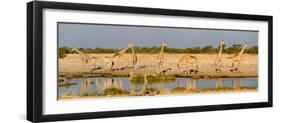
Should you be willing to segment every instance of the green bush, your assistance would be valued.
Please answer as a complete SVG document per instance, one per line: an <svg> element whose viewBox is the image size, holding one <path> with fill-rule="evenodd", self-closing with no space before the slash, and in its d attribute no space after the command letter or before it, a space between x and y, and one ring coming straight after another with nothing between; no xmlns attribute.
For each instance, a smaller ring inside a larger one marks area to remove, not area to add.
<svg viewBox="0 0 281 123"><path fill-rule="evenodd" d="M107 95L119 95L123 93L123 91L117 88L109 88L105 90L104 89L104 93Z"/></svg>
<svg viewBox="0 0 281 123"><path fill-rule="evenodd" d="M175 87L177 88L173 88L171 91L174 93L176 93L185 92L186 88L182 87Z"/></svg>
<svg viewBox="0 0 281 123"><path fill-rule="evenodd" d="M150 83L159 82L169 82L174 81L176 80L176 76L174 75L169 75L159 74L155 76L148 75L147 77L147 81ZM144 79L143 75L136 75L132 77L131 81L134 83L144 83Z"/></svg>

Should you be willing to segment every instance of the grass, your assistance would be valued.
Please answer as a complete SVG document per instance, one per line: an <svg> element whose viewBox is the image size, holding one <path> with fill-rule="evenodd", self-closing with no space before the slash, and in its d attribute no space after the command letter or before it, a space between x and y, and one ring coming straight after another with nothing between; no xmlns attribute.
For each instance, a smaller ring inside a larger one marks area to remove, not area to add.
<svg viewBox="0 0 281 123"><path fill-rule="evenodd" d="M155 76L149 75L147 76L147 80L149 83L158 82L169 82L174 81L176 80L176 76L174 75L170 75L158 74ZM134 83L144 83L144 79L143 75L136 75L132 77L131 81Z"/></svg>
<svg viewBox="0 0 281 123"><path fill-rule="evenodd" d="M225 87L215 88L208 87L203 89L202 88L201 92L205 92L216 91L225 91L234 90L234 89L229 87ZM259 87L253 86L249 86L251 87L247 86L242 86L238 89L249 89L254 90L258 88Z"/></svg>
<svg viewBox="0 0 281 123"><path fill-rule="evenodd" d="M96 92L88 93L86 92L81 95L83 96L98 96L100 95Z"/></svg>
<svg viewBox="0 0 281 123"><path fill-rule="evenodd" d="M69 92L64 95L66 96L73 96L73 93L71 92Z"/></svg>
<svg viewBox="0 0 281 123"><path fill-rule="evenodd" d="M259 87L255 86L241 86L240 89L257 89Z"/></svg>
<svg viewBox="0 0 281 123"><path fill-rule="evenodd" d="M128 92L117 88L107 88L109 89L105 89L104 92L105 95L120 95L125 94Z"/></svg>
<svg viewBox="0 0 281 123"><path fill-rule="evenodd" d="M204 88L200 91L203 92L216 91L224 91L233 90L233 89L229 87L224 87L216 88L206 87L208 88Z"/></svg>
<svg viewBox="0 0 281 123"><path fill-rule="evenodd" d="M174 93L179 93L187 91L186 90L186 88L182 87L175 87L177 88L173 88L171 91Z"/></svg>
<svg viewBox="0 0 281 123"><path fill-rule="evenodd" d="M84 78L93 77L93 74L90 72L74 72L72 73L59 73L60 78L61 77L66 77L64 78L71 80L69 79L80 78Z"/></svg>
<svg viewBox="0 0 281 123"><path fill-rule="evenodd" d="M190 78L195 79L211 79L220 78L220 76L216 76L204 75L190 75Z"/></svg>
<svg viewBox="0 0 281 123"><path fill-rule="evenodd" d="M58 85L58 87L64 87L68 88L73 85L76 85L78 83L66 82L59 82Z"/></svg>

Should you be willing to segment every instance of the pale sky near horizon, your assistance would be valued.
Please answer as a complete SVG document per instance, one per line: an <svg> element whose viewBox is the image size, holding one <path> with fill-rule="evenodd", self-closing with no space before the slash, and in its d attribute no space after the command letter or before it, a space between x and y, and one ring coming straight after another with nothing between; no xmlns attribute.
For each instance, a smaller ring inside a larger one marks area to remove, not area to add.
<svg viewBox="0 0 281 123"><path fill-rule="evenodd" d="M174 48L191 48L196 46L203 47L209 45L216 47L219 45L220 40L224 40L227 48L235 44L243 44L246 40L250 48L251 47L258 44L258 32L256 31L221 30L203 29L179 28L169 28L149 27L131 26L109 25L84 24L64 23L58 23L58 37L59 47L68 46L66 47L87 48L121 48L129 42L134 42L135 46L144 47L159 46L162 41L166 41L169 47Z"/></svg>

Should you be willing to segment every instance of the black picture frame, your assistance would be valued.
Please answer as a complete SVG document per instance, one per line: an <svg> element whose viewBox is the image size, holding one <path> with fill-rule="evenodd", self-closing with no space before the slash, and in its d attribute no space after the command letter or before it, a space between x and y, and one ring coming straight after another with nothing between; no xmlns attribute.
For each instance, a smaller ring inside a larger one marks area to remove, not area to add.
<svg viewBox="0 0 281 123"><path fill-rule="evenodd" d="M87 119L130 116L163 114L178 113L192 112L207 111L219 110L240 109L250 108L269 107L273 107L273 93L272 95L273 72L272 68L273 62L272 63L273 58L272 54L273 50L273 38L272 40L273 34L273 16L240 14L211 12L193 11L178 10L164 9L148 8L132 7L118 6L100 5L86 4L74 3L52 2L38 1L34 1L27 3L27 120L34 122L55 121ZM43 14L42 10L46 8L57 9L74 10L97 11L111 12L126 13L131 13L157 15L180 16L195 17L212 18L216 18L246 20L250 20L263 21L268 22L268 101L264 102L247 103L235 104L213 105L202 106L180 107L167 108L149 109L114 111L83 113L62 114L52 115L45 115L42 113L43 109L42 101L43 101L42 89L43 91L42 76L43 69L42 64L42 49L43 45L42 40L42 28L43 30L42 21Z"/></svg>

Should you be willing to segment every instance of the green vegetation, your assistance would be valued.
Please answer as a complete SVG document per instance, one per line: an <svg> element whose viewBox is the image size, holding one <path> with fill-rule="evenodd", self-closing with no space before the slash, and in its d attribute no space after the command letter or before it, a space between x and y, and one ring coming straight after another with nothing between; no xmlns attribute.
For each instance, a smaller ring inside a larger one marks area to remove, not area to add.
<svg viewBox="0 0 281 123"><path fill-rule="evenodd" d="M70 50L70 48L66 47L61 47L60 49L59 47L59 52L58 57L61 58L65 57L67 53L71 53Z"/></svg>
<svg viewBox="0 0 281 123"><path fill-rule="evenodd" d="M205 88L204 88L200 91L203 92L216 91L226 91L233 90L233 89L229 87L225 87L215 88L207 87Z"/></svg>
<svg viewBox="0 0 281 123"><path fill-rule="evenodd" d="M58 85L59 87L63 87L68 88L72 86L72 85L76 85L78 83L66 82L59 82Z"/></svg>
<svg viewBox="0 0 281 123"><path fill-rule="evenodd" d="M173 88L171 91L174 93L178 93L185 92L186 88L182 87L175 87L177 88Z"/></svg>
<svg viewBox="0 0 281 123"><path fill-rule="evenodd" d="M146 91L150 93L153 93L158 92L160 91L156 88L146 88Z"/></svg>
<svg viewBox="0 0 281 123"><path fill-rule="evenodd" d="M86 92L81 95L83 96L98 96L100 95L96 92L88 93Z"/></svg>
<svg viewBox="0 0 281 123"><path fill-rule="evenodd" d="M76 78L86 78L93 77L93 74L90 72L74 72L72 73L59 73L60 78L61 77L64 77L69 80Z"/></svg>
<svg viewBox="0 0 281 123"><path fill-rule="evenodd" d="M149 75L147 76L147 80L149 83L158 82L171 82L176 80L176 76L174 75L170 75L158 74L155 76ZM134 75L131 80L132 82L137 83L144 83L144 79L143 75Z"/></svg>
<svg viewBox="0 0 281 123"><path fill-rule="evenodd" d="M255 86L241 86L240 89L257 89L259 87Z"/></svg>
<svg viewBox="0 0 281 123"><path fill-rule="evenodd" d="M65 96L71 96L75 95L71 92L67 92L69 93L65 93Z"/></svg>
<svg viewBox="0 0 281 123"><path fill-rule="evenodd" d="M117 95L126 94L127 92L117 88L107 88L109 89L105 89L104 92L105 95Z"/></svg>
<svg viewBox="0 0 281 123"><path fill-rule="evenodd" d="M201 48L202 47L184 48L171 48L167 47L165 50L166 53L192 53L196 54L199 53L212 54L217 53L219 49L209 45ZM102 48L96 47L98 48L79 48L79 50L85 53L114 53L118 51L119 49L106 48ZM159 53L160 47L153 46L151 47L134 47L135 52L138 53L147 53L152 54ZM240 44L234 44L230 47L227 47L227 49L224 45L224 52L229 54L238 53L241 49L242 45ZM75 53L77 52L73 52L72 53L71 48L66 47L63 47L59 48L59 58L62 58L66 56L65 54L71 53L70 54ZM245 53L254 54L258 54L258 46L255 46L245 49ZM130 53L131 51L131 49L130 49L126 52Z"/></svg>

